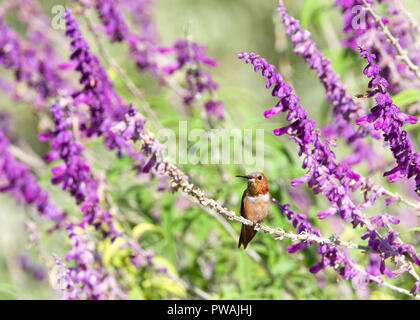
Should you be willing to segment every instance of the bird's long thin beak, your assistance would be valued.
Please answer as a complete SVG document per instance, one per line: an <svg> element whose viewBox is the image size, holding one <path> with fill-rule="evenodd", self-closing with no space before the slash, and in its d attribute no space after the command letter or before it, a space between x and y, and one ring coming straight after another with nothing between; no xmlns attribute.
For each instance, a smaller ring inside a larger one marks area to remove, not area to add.
<svg viewBox="0 0 420 320"><path fill-rule="evenodd" d="M239 177L248 179L252 179L252 176L246 176L238 175L235 177Z"/></svg>

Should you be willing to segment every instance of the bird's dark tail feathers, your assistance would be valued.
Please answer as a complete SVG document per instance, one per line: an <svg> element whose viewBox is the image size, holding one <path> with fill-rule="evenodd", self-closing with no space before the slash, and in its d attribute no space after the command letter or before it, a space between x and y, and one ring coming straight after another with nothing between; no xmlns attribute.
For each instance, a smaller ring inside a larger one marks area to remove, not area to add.
<svg viewBox="0 0 420 320"><path fill-rule="evenodd" d="M251 226L242 225L240 236L238 244L238 247L239 249L242 243L243 246L245 250L248 244L253 238L255 235L257 231Z"/></svg>

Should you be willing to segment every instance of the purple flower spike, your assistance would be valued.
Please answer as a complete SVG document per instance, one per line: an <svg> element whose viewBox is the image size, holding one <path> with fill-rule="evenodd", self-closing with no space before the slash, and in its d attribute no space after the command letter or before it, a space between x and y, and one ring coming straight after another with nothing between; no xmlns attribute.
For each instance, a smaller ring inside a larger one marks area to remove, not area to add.
<svg viewBox="0 0 420 320"><path fill-rule="evenodd" d="M16 160L11 153L7 150L9 142L4 133L0 129L0 179L1 183L0 188L0 192L8 192L20 203L25 203L36 208L40 213L43 216L50 220L55 222L56 224L50 231L60 228L65 223L67 214L59 209L56 205L51 202L47 193L41 187L26 165Z"/></svg>
<svg viewBox="0 0 420 320"><path fill-rule="evenodd" d="M370 134L375 138L379 138L379 136L368 122L357 130L353 126L354 118L364 113L363 108L354 102L351 95L347 91L345 84L341 82L340 77L334 70L329 59L325 58L317 48L315 43L311 38L310 32L301 28L299 21L287 13L282 0L279 0L279 5L278 10L282 17L282 21L286 28L286 32L293 44L295 53L303 57L312 69L316 71L319 78L324 87L328 101L333 105L333 121L321 130L327 136L340 136L346 140L348 144L353 144L355 151L353 156L345 158L343 161L346 165L351 165L359 163L365 159L372 159L373 149L360 139ZM272 112L268 113L271 117Z"/></svg>
<svg viewBox="0 0 420 320"><path fill-rule="evenodd" d="M364 207L371 206L381 194L374 191L363 205L355 205L350 194L360 186L360 176L343 163L337 164L335 156L328 140L323 141L319 130L315 129L316 124L308 115L303 106L292 104L286 108L282 108L282 112L287 112L287 120L290 124L284 127L275 129L273 134L278 135L286 134L299 146L299 155L304 157L302 168L309 170L304 176L292 181L292 185L297 185L304 182L316 193L323 193L332 204L331 208L320 213L320 218L325 218L329 213L336 212L347 222L351 220L353 227L365 227L370 237L368 244L373 250L384 253L385 258L397 255L402 252L409 253L416 263L420 262L414 248L396 240L396 234L391 230L386 238L380 237L373 223L360 211ZM282 76L276 76L275 67L269 65L259 56L253 53L242 52L239 57L249 63L262 66L260 73L273 84L272 94L278 96L280 100L291 95L290 87L280 80ZM293 251L300 246L292 246L289 250ZM277 93L286 88L279 97ZM277 80L272 82L272 77ZM292 29L296 30L296 24ZM296 227L296 221L292 222Z"/></svg>
<svg viewBox="0 0 420 320"><path fill-rule="evenodd" d="M414 177L416 182L416 191L420 193L420 154L414 151L407 132L401 128L407 123L412 124L417 123L417 118L401 111L393 102L387 90L387 82L379 76L381 69L374 62L375 56L369 53L369 50L363 47L359 47L360 51L360 56L366 59L368 64L365 68L365 73L368 77L372 78L369 83L369 87L374 90L369 91L369 96L374 97L377 104L371 109L369 114L358 119L355 123L362 125L367 122L373 123L375 130L382 132L384 139L388 143L397 164L394 168L384 173L388 178L390 182L394 182L402 178L409 178Z"/></svg>
<svg viewBox="0 0 420 320"><path fill-rule="evenodd" d="M335 7L340 7L343 14L343 33L346 37L342 42L343 46L351 49L357 51L360 44L367 47L372 53L371 58L378 61L381 76L386 78L390 92L394 94L399 92L411 86L410 81L415 75L407 69L406 65L402 65L397 56L398 52L392 44L388 42L387 37L382 31L373 17L362 9L363 4L361 0L335 0ZM381 17L382 22L387 26L391 33L398 41L400 46L404 49L410 52L409 57L416 65L420 65L420 53L416 46L416 38L415 36L418 32L418 28L416 23L411 23L409 18L403 13L401 1L385 1L381 0L377 2L387 3L388 6L387 11L388 17ZM378 66L372 66L364 70L366 75L371 76L378 71ZM372 0L367 0L370 6L373 7L378 3ZM364 20L359 19L363 15Z"/></svg>
<svg viewBox="0 0 420 320"><path fill-rule="evenodd" d="M190 42L185 39L179 38L172 47L166 48L161 48L160 53L175 53L176 61L171 62L161 69L167 74L171 74L183 68L187 68L186 72L187 94L184 98L185 104L189 105L195 100L196 96L201 95L207 92L212 96L218 87L217 83L213 81L211 74L201 68L201 65L206 65L210 67L217 67L217 61L206 54L206 47L194 42ZM205 102L205 109L209 115L215 116L221 119L224 117L224 102L211 99Z"/></svg>

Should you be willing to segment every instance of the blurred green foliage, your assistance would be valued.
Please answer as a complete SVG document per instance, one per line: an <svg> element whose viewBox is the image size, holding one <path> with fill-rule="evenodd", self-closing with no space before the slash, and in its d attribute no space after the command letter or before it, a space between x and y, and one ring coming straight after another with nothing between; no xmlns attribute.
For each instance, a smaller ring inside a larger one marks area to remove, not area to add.
<svg viewBox="0 0 420 320"><path fill-rule="evenodd" d="M114 214L121 227L145 249L153 251L158 262L174 275L219 299L356 299L366 297L354 291L351 282L341 280L333 270L328 269L316 275L309 273L308 268L317 262L318 257L315 246L291 255L286 250L289 240L277 241L259 232L247 250L254 250L261 258L263 263L258 263L242 250L237 249L237 238L232 237L219 221L178 194L157 190L157 182L146 175L138 177L133 173L131 160L124 156L119 159L103 147L101 140L87 142L87 152L94 160L93 170L105 172L108 183L106 191L118 209ZM254 73L251 67L237 60L236 53L240 51L254 51L276 65L301 98L303 104L320 126L331 120L330 112L331 106L326 102L323 88L315 74L301 58L294 55L275 10L277 1L231 0L157 0L155 15L163 44L168 45L184 34L184 28L189 22L193 40L207 45L209 54L219 60L219 66L211 72L220 86L219 97L226 102L228 117L218 125L229 128L251 129L265 129L264 173L268 176L272 195L283 203L291 203L293 209L308 214L310 221L327 235L336 233L344 240L358 241L360 232L336 219L318 220L315 213L328 207L325 199L304 188L299 189L311 202L309 207L302 203L294 203L290 194L289 181L303 174L295 145L286 139L273 136L271 131L285 122L282 116L266 119L262 116L263 110L275 103L260 76ZM64 231L46 235L49 224L21 206L15 205L10 198L0 195L0 299L55 299L60 295L51 288L47 280L37 283L19 267L16 257L20 252L28 251L38 263L43 264L35 247L28 247L29 237L22 223L30 217L38 223L41 236L40 243L47 253L64 256L69 247ZM353 53L340 47L341 27L340 12L332 7L333 0L284 1L291 14L302 20L302 25L310 30L318 46L331 61L352 94L365 92L367 81L361 74L363 62ZM113 243L103 240L99 247L105 267L117 270L132 299L192 298L196 295L168 277L151 272L148 268L135 269L129 262L130 250L119 248L120 238ZM161 88L151 75L138 73L133 62L120 52L127 49L122 45L106 43L106 50L123 66L137 86L145 92L145 98L158 115L163 126L177 132L179 120L187 120L189 129L206 127L198 105L184 111L179 98L169 88ZM234 178L234 174L243 174L243 167L236 165L186 165L180 166L198 186L202 186L210 196L237 212L241 195L246 186L242 180ZM25 143L41 156L48 147L36 140L37 120L26 104L13 102L2 94L0 98L1 108L14 114L14 131L20 144ZM82 214L67 194L49 183L51 175L47 168L36 173L44 187L52 193L54 199L77 220ZM273 205L266 223L271 226L280 226L288 230L295 230ZM107 68L108 73L122 97L141 106L126 88L114 70ZM406 298L384 288L370 285L370 299ZM418 100L418 91L402 92L397 98L404 105ZM418 245L419 228L413 228L400 236ZM402 184L391 185L377 173L371 176L392 190L402 189ZM59 3L74 5L69 2L42 1L47 16L52 5ZM361 252L351 252L362 265L367 263L366 258ZM391 282L406 288L410 281L405 277ZM336 149L338 159L349 152L348 148L340 146ZM376 204L367 214L385 211L382 204ZM239 234L240 224L230 223L234 230ZM370 174L366 166L360 166L360 173ZM63 43L60 52L66 53L68 43ZM408 1L410 7L415 5L415 1ZM418 135L417 126L412 133ZM400 210L396 204L392 210Z"/></svg>

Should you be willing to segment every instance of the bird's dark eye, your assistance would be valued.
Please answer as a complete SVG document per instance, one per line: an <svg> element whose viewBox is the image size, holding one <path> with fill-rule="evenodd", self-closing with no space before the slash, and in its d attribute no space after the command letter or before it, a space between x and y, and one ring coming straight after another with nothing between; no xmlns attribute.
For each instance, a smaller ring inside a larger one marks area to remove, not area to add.
<svg viewBox="0 0 420 320"><path fill-rule="evenodd" d="M261 180L262 180L262 176L258 176L258 179Z"/></svg>

